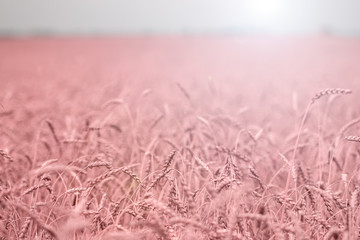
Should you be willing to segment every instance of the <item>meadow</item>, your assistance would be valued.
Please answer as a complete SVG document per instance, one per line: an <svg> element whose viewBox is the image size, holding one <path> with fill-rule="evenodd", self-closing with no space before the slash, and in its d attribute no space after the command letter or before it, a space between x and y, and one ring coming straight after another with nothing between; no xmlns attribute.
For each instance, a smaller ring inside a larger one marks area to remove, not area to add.
<svg viewBox="0 0 360 240"><path fill-rule="evenodd" d="M186 37L147 37L44 38L0 39L0 239L160 239L165 240L214 239L360 239L359 207L360 203L360 111L358 98L360 93L360 40L330 37L296 38Z"/></svg>

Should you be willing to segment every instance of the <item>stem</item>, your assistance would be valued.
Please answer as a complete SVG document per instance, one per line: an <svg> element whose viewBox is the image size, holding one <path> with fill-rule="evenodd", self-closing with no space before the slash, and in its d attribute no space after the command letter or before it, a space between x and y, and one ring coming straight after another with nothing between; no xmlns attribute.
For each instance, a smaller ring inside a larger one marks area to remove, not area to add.
<svg viewBox="0 0 360 240"><path fill-rule="evenodd" d="M292 157L290 161L291 164L295 165L296 163L296 154L299 143L300 135L302 131L307 116L312 102L308 102L310 103L308 104L301 122L301 124L299 128L298 133L295 144ZM287 177L286 185L285 190L285 194L287 195L290 183L290 179L291 171L289 171ZM280 222L283 223L284 218L285 206L282 209ZM285 198L283 206L284 205L286 205L286 199L288 198ZM296 189L296 184L295 187Z"/></svg>

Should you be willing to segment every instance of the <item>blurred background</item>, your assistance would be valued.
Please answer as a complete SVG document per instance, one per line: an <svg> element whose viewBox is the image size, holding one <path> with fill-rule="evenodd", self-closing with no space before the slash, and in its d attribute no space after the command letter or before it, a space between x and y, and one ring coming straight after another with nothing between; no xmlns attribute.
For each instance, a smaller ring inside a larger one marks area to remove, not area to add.
<svg viewBox="0 0 360 240"><path fill-rule="evenodd" d="M14 97L20 99L15 108L28 107L30 98L33 107L42 106L45 98L47 106L64 106L64 112L74 103L74 112L78 112L78 106L90 106L95 109L111 98L126 98L132 105L145 89L155 89L159 114L163 113L163 104L176 101L176 94L181 100L186 90L191 99L204 108L223 106L230 116L246 107L253 123L257 122L262 125L270 124L273 128L284 129L283 118L290 115L294 117L289 123L296 123L299 112L317 91L327 88L348 88L353 90L354 100L349 97L350 105L358 99L360 72L360 0L120 0L0 0L0 103L5 107L14 104ZM192 106L181 103L173 106L181 114L189 113ZM345 115L349 120L356 116ZM337 125L341 125L344 121L340 119ZM90 109L83 108L84 114Z"/></svg>
<svg viewBox="0 0 360 240"><path fill-rule="evenodd" d="M123 97L127 91L137 96L145 89L157 89L158 97L162 91L165 96L160 102L174 98L167 93L179 90L176 83L180 83L205 105L213 99L214 91L208 89L217 89L219 99L230 102L225 104L256 109L266 103L272 113L275 107L280 114L280 108L290 109L292 102L306 103L319 89L338 87L360 91L359 79L360 75L360 0L172 0L0 0L0 86L0 97L10 93L26 93L24 97L26 103L28 94L40 101L54 98L54 88L61 99L57 102L72 101L76 96L87 104L98 106L112 97ZM0 98L0 102L6 105L7 101ZM280 121L284 114L277 116ZM107 93L100 94L99 89Z"/></svg>
<svg viewBox="0 0 360 240"><path fill-rule="evenodd" d="M222 0L183 0L179 1L161 0L105 0L101 1L95 0L28 0L24 1L14 0L0 0L0 35L4 36L23 35L62 35L133 34L137 35L142 34L235 34L246 35L253 34L257 35L265 34L296 35L323 34L346 35L356 36L360 34L360 0L354 0Z"/></svg>

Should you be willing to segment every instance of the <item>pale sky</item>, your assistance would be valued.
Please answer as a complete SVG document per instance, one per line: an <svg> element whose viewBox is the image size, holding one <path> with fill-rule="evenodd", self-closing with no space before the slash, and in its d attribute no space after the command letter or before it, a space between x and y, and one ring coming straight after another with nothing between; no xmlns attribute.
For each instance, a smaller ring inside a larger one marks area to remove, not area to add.
<svg viewBox="0 0 360 240"><path fill-rule="evenodd" d="M0 0L0 34L35 34L39 33L72 34L91 34L95 33L118 34L150 34L215 33L274 34L314 34L326 31L331 33L343 35L360 35L360 0L23 0Z"/></svg>

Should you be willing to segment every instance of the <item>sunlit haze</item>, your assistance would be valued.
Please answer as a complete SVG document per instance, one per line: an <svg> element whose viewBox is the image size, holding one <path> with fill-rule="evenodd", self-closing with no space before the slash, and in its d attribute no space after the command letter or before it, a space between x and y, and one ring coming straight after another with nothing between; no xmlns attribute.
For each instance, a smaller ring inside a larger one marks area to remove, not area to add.
<svg viewBox="0 0 360 240"><path fill-rule="evenodd" d="M156 0L149 1L141 0L106 0L102 1L90 0L65 0L61 1L35 0L20 1L0 0L0 34L46 34L50 33L63 34L75 33L79 34L88 33L149 34L216 33L257 34L315 34L324 32L343 35L356 35L360 33L360 1L354 0L227 0L223 1L213 0L186 0L178 1Z"/></svg>

